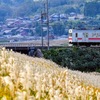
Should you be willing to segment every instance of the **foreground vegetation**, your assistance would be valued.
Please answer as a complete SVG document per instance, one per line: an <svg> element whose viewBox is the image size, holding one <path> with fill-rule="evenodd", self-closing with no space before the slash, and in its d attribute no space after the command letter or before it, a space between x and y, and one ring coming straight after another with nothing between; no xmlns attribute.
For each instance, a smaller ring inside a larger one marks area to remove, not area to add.
<svg viewBox="0 0 100 100"><path fill-rule="evenodd" d="M71 74L69 71L64 68L59 68L59 66L52 62L53 61L42 59L44 58L32 58L25 55L22 55L18 53L16 53L12 51L8 51L3 48L3 49L0 50L0 100L100 100L100 88L98 88L91 85L93 84L85 84L87 83L82 80L78 79L75 75ZM24 61L23 59L24 57Z"/></svg>
<svg viewBox="0 0 100 100"><path fill-rule="evenodd" d="M82 48L74 47L72 48L65 48L51 49L48 51L44 51L44 54L45 58L50 59L60 65L66 67L66 66L70 69L84 71L88 72L91 71L96 71L100 72L100 49L98 48L93 48L95 49L91 48Z"/></svg>

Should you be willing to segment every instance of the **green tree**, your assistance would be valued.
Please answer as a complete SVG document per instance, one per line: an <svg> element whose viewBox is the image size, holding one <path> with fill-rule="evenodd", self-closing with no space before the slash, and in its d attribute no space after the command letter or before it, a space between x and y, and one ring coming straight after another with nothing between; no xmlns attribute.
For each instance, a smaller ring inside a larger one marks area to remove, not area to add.
<svg viewBox="0 0 100 100"><path fill-rule="evenodd" d="M63 22L54 22L52 26L53 27L53 31L55 35L60 35L58 36L65 34L65 26Z"/></svg>
<svg viewBox="0 0 100 100"><path fill-rule="evenodd" d="M84 14L85 16L89 16L93 17L100 14L100 2L98 2L92 1L94 2L89 2L85 3L84 12Z"/></svg>
<svg viewBox="0 0 100 100"><path fill-rule="evenodd" d="M6 5L1 5L0 8L0 21L4 21L7 17L11 16L12 11L10 7Z"/></svg>

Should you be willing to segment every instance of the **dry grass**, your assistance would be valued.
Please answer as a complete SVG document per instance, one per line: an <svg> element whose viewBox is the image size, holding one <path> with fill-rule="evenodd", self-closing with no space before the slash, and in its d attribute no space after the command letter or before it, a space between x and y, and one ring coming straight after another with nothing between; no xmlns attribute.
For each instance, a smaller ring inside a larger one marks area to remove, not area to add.
<svg viewBox="0 0 100 100"><path fill-rule="evenodd" d="M1 49L0 52L0 100L100 100L100 88L92 84L89 80L85 80L80 77L79 77L73 72L64 68L59 68L59 66L53 62L52 61L41 58L36 58L28 57L27 55L16 53L12 51L8 51L4 49ZM87 84L88 82L89 81L89 84Z"/></svg>
<svg viewBox="0 0 100 100"><path fill-rule="evenodd" d="M77 71L75 71L69 70L69 72L75 75L78 75L76 76L80 78L78 79L84 80L87 84L91 84L95 86L100 88L100 73L94 72L88 73Z"/></svg>

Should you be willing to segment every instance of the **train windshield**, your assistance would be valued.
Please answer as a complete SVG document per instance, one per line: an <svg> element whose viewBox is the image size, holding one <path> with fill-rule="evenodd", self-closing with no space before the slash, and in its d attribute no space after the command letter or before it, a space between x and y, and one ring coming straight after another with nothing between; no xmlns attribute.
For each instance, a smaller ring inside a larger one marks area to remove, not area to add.
<svg viewBox="0 0 100 100"><path fill-rule="evenodd" d="M72 35L72 33L69 33L70 38Z"/></svg>

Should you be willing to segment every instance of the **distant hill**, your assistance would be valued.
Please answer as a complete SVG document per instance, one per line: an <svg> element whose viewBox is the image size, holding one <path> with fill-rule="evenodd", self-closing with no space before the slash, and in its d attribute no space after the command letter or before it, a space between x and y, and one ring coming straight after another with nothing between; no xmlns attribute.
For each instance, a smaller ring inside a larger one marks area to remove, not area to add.
<svg viewBox="0 0 100 100"><path fill-rule="evenodd" d="M84 9L85 7L84 12L85 16L90 16L94 17L98 15L100 15L100 2L97 2L93 1L95 2L90 2L86 3Z"/></svg>
<svg viewBox="0 0 100 100"><path fill-rule="evenodd" d="M34 0L35 1L31 0L0 0L0 21L2 21L9 17L16 17L21 16L19 17L28 16L34 15L34 13L40 13L41 11L42 10L43 10L44 1L42 0L38 0L40 1ZM79 13L84 13L84 6L86 2L94 1L92 0L49 0L49 11L50 15L52 13L66 13L68 14L72 12ZM93 0L96 1L100 1L98 0Z"/></svg>

